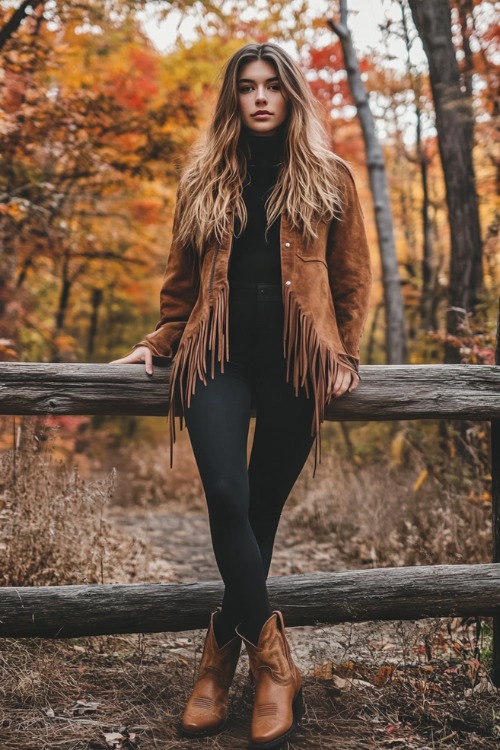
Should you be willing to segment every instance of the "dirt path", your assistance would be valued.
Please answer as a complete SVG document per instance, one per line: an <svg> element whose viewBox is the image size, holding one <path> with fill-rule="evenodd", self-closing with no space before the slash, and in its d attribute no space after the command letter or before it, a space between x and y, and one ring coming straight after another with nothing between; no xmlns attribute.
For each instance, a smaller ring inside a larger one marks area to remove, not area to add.
<svg viewBox="0 0 500 750"><path fill-rule="evenodd" d="M150 512L124 511L114 508L113 520L130 533L141 533L154 548L155 554L161 556L171 572L171 580L177 582L221 580L212 548L207 515L200 513L179 514L171 511ZM270 575L289 575L342 569L334 564L328 542L319 543L308 540L299 543L296 532L283 517L276 540ZM295 657L302 668L308 670L327 652L339 656L345 653L346 629L352 638L352 626L321 627L295 627L288 630L289 639L294 648ZM188 652L193 640L203 634L184 634ZM181 653L181 655L189 658L189 652Z"/></svg>
<svg viewBox="0 0 500 750"><path fill-rule="evenodd" d="M111 518L130 533L139 533L153 545L157 554L171 566L175 580L181 582L215 580L220 578L212 547L207 516L203 513L187 513L179 514L167 509L144 512L125 510L114 507ZM315 540L309 530L294 528L287 517L283 515L276 539L270 575L286 575L343 570L345 566L337 560L331 542Z"/></svg>
<svg viewBox="0 0 500 750"><path fill-rule="evenodd" d="M293 627L286 630L298 666L308 673L314 672L322 664L349 660L385 664L418 663L419 659L411 653L429 630L443 627L442 621L405 621L349 623L330 625ZM170 582L185 582L221 580L213 552L206 513L176 513L167 508L150 511L125 510L115 507L112 515L113 521L130 533L140 534L164 562ZM335 551L329 541L317 541L308 529L294 527L284 514L281 520L275 544L270 576L302 574L343 570L347 567L335 559ZM193 642L197 650L204 635L203 631L186 631L175 638L175 652L185 658L192 658ZM245 653L243 669L247 669Z"/></svg>

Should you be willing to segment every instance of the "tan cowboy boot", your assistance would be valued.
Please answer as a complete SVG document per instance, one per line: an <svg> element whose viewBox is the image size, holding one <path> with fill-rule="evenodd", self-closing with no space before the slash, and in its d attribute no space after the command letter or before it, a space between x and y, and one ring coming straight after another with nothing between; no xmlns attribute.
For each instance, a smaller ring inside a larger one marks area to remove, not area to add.
<svg viewBox="0 0 500 750"><path fill-rule="evenodd" d="M234 676L241 648L241 639L238 634L220 649L215 638L213 622L215 613L222 610L220 606L211 614L210 624L206 636L196 682L194 688L186 706L179 729L182 735L193 737L201 737L214 734L222 730L227 721L228 691Z"/></svg>
<svg viewBox="0 0 500 750"><path fill-rule="evenodd" d="M234 629L244 642L249 656L250 668L255 680L255 695L252 714L251 733L249 748L256 750L268 750L279 746L294 733L303 714L302 679L300 673L293 661L286 636L282 612L275 610L262 627L257 646L245 638L240 631L241 623Z"/></svg>

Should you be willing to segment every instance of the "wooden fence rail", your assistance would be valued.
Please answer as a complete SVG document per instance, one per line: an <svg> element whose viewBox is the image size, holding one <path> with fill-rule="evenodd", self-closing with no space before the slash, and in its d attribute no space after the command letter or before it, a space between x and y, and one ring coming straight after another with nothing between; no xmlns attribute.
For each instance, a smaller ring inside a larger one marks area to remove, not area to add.
<svg viewBox="0 0 500 750"><path fill-rule="evenodd" d="M500 367L481 365L393 365L389 366L361 366L360 371L362 382L354 392L330 403L325 412L325 419L332 421L350 421L447 418L485 420L500 419ZM170 367L154 366L153 376L146 375L143 365L4 363L0 363L0 413L17 415L26 414L103 414L160 416L166 413Z"/></svg>
<svg viewBox="0 0 500 750"><path fill-rule="evenodd" d="M270 599L274 607L283 610L288 626L368 620L413 619L444 616L500 615L500 565L492 564L460 565L413 566L303 575L269 577L268 584ZM222 600L223 584L217 580L203 583L107 585L71 585L40 587L0 587L0 637L28 637L39 636L56 638L123 633L177 631L206 627L207 611Z"/></svg>
<svg viewBox="0 0 500 750"><path fill-rule="evenodd" d="M415 619L419 617L475 614L493 616L493 682L500 686L500 513L500 348L497 335L496 366L453 365L361 366L361 385L352 393L330 403L324 418L333 421L377 421L407 419L460 419L491 420L492 525L492 565L424 566L269 579L270 594L291 625L370 619ZM221 595L222 583L115 586L80 586L0 588L0 636L70 637L74 635L175 630L206 626L206 612ZM0 415L77 414L165 415L170 370L155 359L153 377L146 375L143 365L0 363Z"/></svg>

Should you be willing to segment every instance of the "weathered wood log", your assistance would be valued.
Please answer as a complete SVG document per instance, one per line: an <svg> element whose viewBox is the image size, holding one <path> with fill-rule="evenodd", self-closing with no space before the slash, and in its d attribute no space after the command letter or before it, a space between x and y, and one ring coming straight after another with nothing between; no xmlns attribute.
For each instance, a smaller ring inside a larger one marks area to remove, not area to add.
<svg viewBox="0 0 500 750"><path fill-rule="evenodd" d="M500 614L500 566L495 564L447 565L386 568L358 571L275 577L267 579L272 607L282 610L287 626L308 625L354 621L402 619L417 619L425 617L482 615L491 616ZM203 583L171 584L83 585L50 587L0 588L0 636L21 638L37 636L55 638L125 633L178 631L207 627L210 610L221 602L223 583L215 581Z"/></svg>
<svg viewBox="0 0 500 750"><path fill-rule="evenodd" d="M354 392L332 400L326 410L325 419L332 421L346 421L449 418L480 419L500 418L500 367L483 365L393 365L389 366L361 366L360 371L362 382ZM153 376L147 376L143 365L16 363L0 363L0 414L88 414L165 415L167 406L170 366L155 366Z"/></svg>

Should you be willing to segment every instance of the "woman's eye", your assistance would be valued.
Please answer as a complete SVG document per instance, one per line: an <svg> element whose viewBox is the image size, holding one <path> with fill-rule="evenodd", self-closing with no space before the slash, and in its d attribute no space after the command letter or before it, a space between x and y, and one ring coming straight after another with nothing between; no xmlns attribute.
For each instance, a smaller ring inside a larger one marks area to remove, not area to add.
<svg viewBox="0 0 500 750"><path fill-rule="evenodd" d="M253 88L251 85L245 85L247 86L242 86L238 89L239 93L245 93L249 91ZM268 86L270 90L280 91L280 85L278 84L272 84Z"/></svg>

